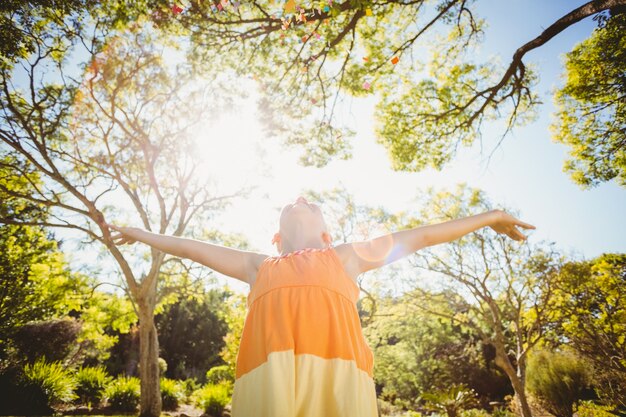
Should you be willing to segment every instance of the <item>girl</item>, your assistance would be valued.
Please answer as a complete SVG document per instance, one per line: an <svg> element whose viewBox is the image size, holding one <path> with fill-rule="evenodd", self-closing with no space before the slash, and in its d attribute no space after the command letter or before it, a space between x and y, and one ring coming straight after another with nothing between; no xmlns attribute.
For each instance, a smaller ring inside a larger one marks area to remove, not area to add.
<svg viewBox="0 0 626 417"><path fill-rule="evenodd" d="M438 224L424 226L392 233L369 240L333 246L320 207L299 196L294 203L285 205L280 215L279 228L273 239L280 256L271 256L251 251L243 251L195 240L162 235L135 228L108 226L119 233L112 236L116 244L142 242L164 252L198 262L220 273L248 283L251 287L247 300L248 310L240 342L231 410L233 417L373 417L378 415L373 373L373 353L364 339L356 306L360 292L355 280L359 275L411 254L422 248L452 241L485 226L521 242L527 238L515 226L531 229L536 227L518 220L500 209Z"/></svg>

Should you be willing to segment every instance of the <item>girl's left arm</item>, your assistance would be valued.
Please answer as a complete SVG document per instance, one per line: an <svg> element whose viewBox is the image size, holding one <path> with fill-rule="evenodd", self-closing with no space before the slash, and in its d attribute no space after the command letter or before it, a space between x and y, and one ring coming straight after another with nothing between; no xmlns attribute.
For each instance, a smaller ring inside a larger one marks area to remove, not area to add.
<svg viewBox="0 0 626 417"><path fill-rule="evenodd" d="M336 248L341 257L347 272L354 277L361 273L377 268L414 253L422 248L452 241L481 228L488 226L497 232L506 234L514 240L522 241L527 238L515 226L531 229L536 227L521 221L501 210L496 209L487 212L441 223L417 227L388 234L366 241L349 243L340 245Z"/></svg>

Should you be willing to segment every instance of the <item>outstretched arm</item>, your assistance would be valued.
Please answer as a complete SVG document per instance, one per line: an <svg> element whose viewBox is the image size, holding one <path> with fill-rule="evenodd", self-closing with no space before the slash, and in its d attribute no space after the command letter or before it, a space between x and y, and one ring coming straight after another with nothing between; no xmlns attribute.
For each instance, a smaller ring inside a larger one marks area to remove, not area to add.
<svg viewBox="0 0 626 417"><path fill-rule="evenodd" d="M128 244L139 241L163 252L179 257L189 259L204 265L222 274L250 283L254 280L258 266L268 255L235 249L197 240L153 233L139 228L129 227L121 227L109 224L108 227L119 233L111 237L116 244Z"/></svg>
<svg viewBox="0 0 626 417"><path fill-rule="evenodd" d="M343 244L336 248L349 275L355 277L361 273L383 266L417 251L422 248L452 241L481 228L488 226L499 233L504 233L515 240L521 241L527 238L514 226L519 226L529 229L536 229L531 225L521 221L501 210L496 209L483 213L441 223L417 227L388 234L366 241Z"/></svg>

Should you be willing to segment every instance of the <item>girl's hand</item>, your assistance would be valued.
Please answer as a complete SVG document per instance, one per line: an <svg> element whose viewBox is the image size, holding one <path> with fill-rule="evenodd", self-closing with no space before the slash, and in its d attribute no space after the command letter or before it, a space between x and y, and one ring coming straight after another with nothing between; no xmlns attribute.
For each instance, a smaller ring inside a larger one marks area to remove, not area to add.
<svg viewBox="0 0 626 417"><path fill-rule="evenodd" d="M515 226L519 226L528 229L536 229L536 227L527 223L521 221L502 210L495 210L498 216L494 216L495 220L489 226L498 233L503 233L515 240L520 241L527 239L527 237L518 230Z"/></svg>
<svg viewBox="0 0 626 417"><path fill-rule="evenodd" d="M138 229L131 227L121 227L106 223L108 228L119 233L115 234L112 234L111 237L113 241L116 245L129 244L133 244L138 240L132 235Z"/></svg>

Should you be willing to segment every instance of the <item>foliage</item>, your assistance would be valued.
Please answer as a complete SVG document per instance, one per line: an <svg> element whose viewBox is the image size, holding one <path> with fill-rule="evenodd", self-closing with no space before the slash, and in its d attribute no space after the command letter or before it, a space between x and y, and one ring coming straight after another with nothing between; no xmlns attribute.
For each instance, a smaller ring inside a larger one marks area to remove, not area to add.
<svg viewBox="0 0 626 417"><path fill-rule="evenodd" d="M92 0L62 0L60 1L45 1L35 2L9 1L3 2L0 10L0 56L5 62L16 61L25 58L31 53L35 51L36 45L33 38L37 36L46 37L49 32L59 31L64 32L69 36L71 32L70 28L64 25L63 21L67 19L77 24L84 19L84 9L92 7L99 2Z"/></svg>
<svg viewBox="0 0 626 417"><path fill-rule="evenodd" d="M38 358L44 356L51 361L63 361L76 347L76 340L82 324L72 317L66 317L61 319L55 319L39 322L33 322L23 325L15 333L13 342L17 347L21 355L25 357L27 361L32 362Z"/></svg>
<svg viewBox="0 0 626 417"><path fill-rule="evenodd" d="M565 85L555 92L555 102L558 109L556 121L550 126L553 133L553 140L569 146L570 158L564 162L563 171L568 173L573 181L583 188L587 189L614 179L619 186L626 187L626 148L624 140L624 133L626 129L626 80L622 74L626 65L626 13L622 10L608 19L603 27L596 28L589 38L576 45L571 52L566 53L565 70Z"/></svg>
<svg viewBox="0 0 626 417"><path fill-rule="evenodd" d="M196 378L188 378L186 379L181 381L181 385L183 389L185 396L186 399L189 400L193 393L195 391L201 388L201 384L199 382Z"/></svg>
<svg viewBox="0 0 626 417"><path fill-rule="evenodd" d="M577 417L615 417L616 415L612 413L614 407L610 406L602 405L598 405L591 401L580 401L577 406L576 413Z"/></svg>
<svg viewBox="0 0 626 417"><path fill-rule="evenodd" d="M490 415L486 410L482 409L474 408L470 408L472 409L461 410L460 415L462 417L491 417L491 413Z"/></svg>
<svg viewBox="0 0 626 417"><path fill-rule="evenodd" d="M162 402L162 406L163 410L176 410L179 406L180 402L184 399L185 395L184 388L177 380L166 378L160 378L160 386Z"/></svg>
<svg viewBox="0 0 626 417"><path fill-rule="evenodd" d="M619 406L626 411L626 294L623 289L626 284L626 255L606 253L590 261L573 261L565 264L556 278L558 283L551 309L555 311L556 315L551 333L554 344L566 343L592 364L594 385L597 393L608 405Z"/></svg>
<svg viewBox="0 0 626 417"><path fill-rule="evenodd" d="M413 306L429 312L429 303L424 300L435 300L446 307L430 313L472 330L483 343L491 347L494 364L507 375L521 406L524 417L530 417L531 411L525 395L524 380L527 354L543 339L545 326L551 323L556 313L548 307L554 295L555 277L565 258L555 250L552 243L539 242L531 246L527 238L522 242L514 241L504 234L496 233L489 227L484 227L450 241L437 240L416 253L410 259L412 266L426 271L438 278L429 280L416 279ZM453 191L446 190L434 191L432 186L423 196L424 204L419 216L424 221L431 224L501 210L516 217L520 217L513 209L495 208L481 190L469 187L464 183L459 183Z"/></svg>
<svg viewBox="0 0 626 417"><path fill-rule="evenodd" d="M38 339L48 340L48 336L36 336L33 332L44 331L47 325L34 323L71 315L80 319L79 333L75 335L75 346L71 350L73 363L80 363L86 356L104 360L116 338L103 332L106 325L127 332L129 323L136 320L130 302L116 295L95 291L96 280L83 274L71 272L57 243L41 226L27 226L16 224L5 224L0 227L0 328L0 359L7 359L15 346L15 338L20 338L18 333L29 333L21 345L33 358L44 354L50 359L63 359L60 335L65 334L60 327L52 330L50 337L55 337L56 343L37 344ZM47 221L48 215L45 205L15 197L15 193L34 194L42 184L38 174L29 169L27 165L20 164L13 155L9 155L0 161L0 217L6 222L32 222ZM24 174L18 174L7 166L17 166ZM51 321L50 325L63 323Z"/></svg>
<svg viewBox="0 0 626 417"><path fill-rule="evenodd" d="M223 383L219 384L207 384L193 393L192 398L193 403L211 416L220 416L226 405L230 402L232 393L232 384L228 383Z"/></svg>
<svg viewBox="0 0 626 417"><path fill-rule="evenodd" d="M448 320L437 316L433 313L449 313L446 304L425 296L421 293L408 292L401 297L390 299L381 298L377 300L377 314L374 319L363 331L373 349L376 359L374 366L374 375L377 386L382 388L380 397L408 408L418 406L420 394L431 389L444 389L453 384L466 384L477 392L485 406L490 401L496 400L513 391L507 378L495 369L487 347L483 345L471 328L455 324ZM417 296L421 301L421 308L415 308L413 304Z"/></svg>
<svg viewBox="0 0 626 417"><path fill-rule="evenodd" d="M589 383L589 375L584 362L580 361L572 352L552 352L544 350L532 352L529 359L527 371L527 387L540 401L548 411L558 417L572 417L576 402L580 399L583 391Z"/></svg>
<svg viewBox="0 0 626 417"><path fill-rule="evenodd" d="M137 322L137 318L131 302L127 297L116 294L99 291L91 291L80 308L79 315L82 326L77 342L81 344L81 356L77 358L77 361L91 360L95 362L101 362L107 360L111 353L111 348L118 342L120 335L129 333L132 324Z"/></svg>
<svg viewBox="0 0 626 417"><path fill-rule="evenodd" d="M462 384L450 386L447 390L442 390L424 393L421 398L431 407L436 411L445 411L448 417L457 417L462 410L470 408L477 405L477 397L475 392Z"/></svg>
<svg viewBox="0 0 626 417"><path fill-rule="evenodd" d="M230 293L222 290L204 290L198 297L193 299L183 298L177 303L168 305L163 311L155 317L155 323L158 329L160 354L169 364L168 369L164 374L170 378L182 379L191 377L204 378L206 370L223 362L219 355L220 350L224 347L224 337L227 331L227 324L217 313L223 308L224 301Z"/></svg>
<svg viewBox="0 0 626 417"><path fill-rule="evenodd" d="M139 378L135 377L119 376L110 383L105 392L108 404L112 410L120 411L133 412L136 410L140 400L140 382Z"/></svg>
<svg viewBox="0 0 626 417"><path fill-rule="evenodd" d="M36 389L42 391L49 406L54 406L60 403L72 401L76 398L75 390L77 383L72 373L64 368L60 361L49 362L44 358L40 358L32 364L26 364L24 367L24 379L23 386L25 390Z"/></svg>
<svg viewBox="0 0 626 417"><path fill-rule="evenodd" d="M87 404L91 406L98 406L103 398L106 389L113 379L107 372L104 366L99 365L97 366L83 366L78 369L76 373L77 387L75 391L78 397L78 401L83 404Z"/></svg>
<svg viewBox="0 0 626 417"><path fill-rule="evenodd" d="M220 355L227 365L231 376L231 380L235 380L236 370L236 364L240 341L244 323L247 312L246 296L234 292L224 303L222 309L219 313L219 317L227 323L228 331L224 339L225 344L220 353Z"/></svg>
<svg viewBox="0 0 626 417"><path fill-rule="evenodd" d="M207 383L212 384L217 384L221 382L234 382L230 368L226 365L221 365L212 368L207 371L206 375L206 379Z"/></svg>

